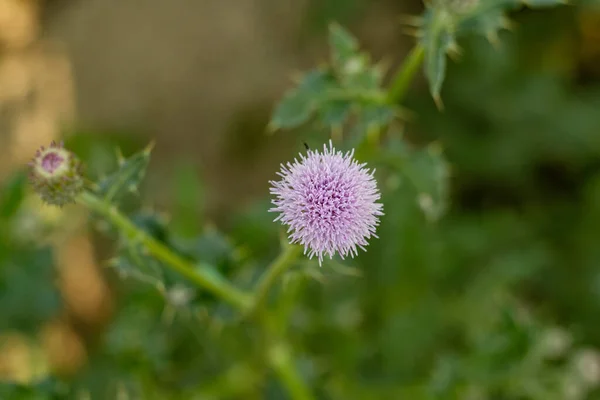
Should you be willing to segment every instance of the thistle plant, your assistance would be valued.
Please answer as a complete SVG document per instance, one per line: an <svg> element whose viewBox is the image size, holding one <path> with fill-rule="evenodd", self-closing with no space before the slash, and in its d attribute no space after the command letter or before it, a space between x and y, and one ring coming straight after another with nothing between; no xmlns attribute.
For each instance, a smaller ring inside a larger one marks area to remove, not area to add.
<svg viewBox="0 0 600 400"><path fill-rule="evenodd" d="M151 283L169 299L170 287L192 287L202 294L209 294L236 312L232 326L251 324L259 333L251 337L261 355L253 358L268 364L291 399L299 400L315 399L317 390L299 369L291 336L286 327L296 291L288 283L298 274L310 270L316 257L319 272L335 270L352 258L361 256L377 238L379 227L398 204L386 201L386 194L397 190L401 178L415 194L412 201L431 222L441 218L446 208L448 191L448 165L439 145L414 146L402 136L400 126L404 124L402 104L421 67L428 81L432 97L441 109L447 56L460 54L459 39L468 34L483 34L494 42L499 29L506 26L504 11L520 5L515 1L440 1L429 2L423 16L408 18L416 29L417 42L397 71L388 74L360 49L357 39L337 24L332 24L329 32L331 55L329 63L305 74L276 107L268 127L270 132L303 128L307 124L320 133L318 150L303 152L292 162L284 163L271 184L272 207L268 211L277 214L273 223L279 222L283 225L281 254L267 265L261 265L261 275L249 283L220 271L210 260L192 256L173 243L150 232L121 210L120 201L129 193L136 192L148 165L153 145L127 158L119 156L117 171L85 185L81 165L74 154L55 143L38 151L30 166L32 187L48 205L62 206L75 203L88 208L96 219L109 223L119 243L119 253L110 264L129 270L129 276ZM212 394L231 387L231 380L241 380L238 368L224 375ZM241 368L250 379L247 386L252 387L261 377L253 376L253 365ZM187 292L177 304L183 307L195 297ZM553 1L543 0L540 5L552 5ZM275 297L276 286L284 286Z"/></svg>

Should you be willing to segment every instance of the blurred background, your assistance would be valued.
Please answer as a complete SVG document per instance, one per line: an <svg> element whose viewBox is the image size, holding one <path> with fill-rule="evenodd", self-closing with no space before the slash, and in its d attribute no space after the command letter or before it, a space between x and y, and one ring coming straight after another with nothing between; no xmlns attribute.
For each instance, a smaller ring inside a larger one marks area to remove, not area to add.
<svg viewBox="0 0 600 400"><path fill-rule="evenodd" d="M38 147L61 137L85 162L92 179L115 167L114 148L128 155L155 139L156 145L140 198L125 206L139 225L186 254L209 261L241 286L248 285L278 252L279 227L268 213L268 184L283 161L292 159L305 141L318 148L330 133L299 130L267 136L265 128L273 108L297 74L327 60L327 25L335 20L357 35L363 48L394 71L414 43L399 16L422 13L423 5L417 0L200 0L0 0L0 285L0 399L209 399L288 399L264 362L254 333L232 325L230 313L214 299L151 267L141 273L124 257L109 263L116 247L100 233L104 226L88 227L86 211L75 207L58 210L42 205L27 188L23 167ZM439 141L451 167L449 209L440 221L430 222L418 207L417 193L394 174L381 181L386 212L376 240L356 259L315 268L312 263L287 276L291 287L280 292L300 370L321 399L600 399L600 83L600 2L588 1L541 11L521 10L511 14L512 31L503 33L494 46L481 37L462 41L463 57L450 64L443 92L445 111L438 112L421 77L413 86L405 104L411 116L404 126L405 140L419 147Z"/></svg>

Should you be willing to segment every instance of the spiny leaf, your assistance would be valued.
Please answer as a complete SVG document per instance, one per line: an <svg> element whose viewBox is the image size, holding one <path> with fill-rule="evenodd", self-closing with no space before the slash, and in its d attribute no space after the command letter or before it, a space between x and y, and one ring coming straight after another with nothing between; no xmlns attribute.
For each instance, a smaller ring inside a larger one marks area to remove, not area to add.
<svg viewBox="0 0 600 400"><path fill-rule="evenodd" d="M323 95L333 84L332 78L328 71L317 69L306 74L298 86L286 94L283 99L276 108L269 124L269 129L273 131L281 128L290 129L297 127L308 121L316 110L319 104L319 97Z"/></svg>
<svg viewBox="0 0 600 400"><path fill-rule="evenodd" d="M318 111L319 116L319 120L325 125L329 127L336 128L341 127L345 122L349 116L352 108L352 103L348 101L341 101L334 101L326 103L321 106Z"/></svg>
<svg viewBox="0 0 600 400"><path fill-rule="evenodd" d="M6 254L0 247L0 286L2 293L0 304L0 331L11 329L32 332L39 328L41 324L56 316L60 312L61 303L60 296L56 287L52 283L55 272L52 252L50 248L16 248L12 245L7 258L2 256Z"/></svg>
<svg viewBox="0 0 600 400"><path fill-rule="evenodd" d="M454 41L453 34L444 28L435 29L424 37L425 57L425 74L429 83L430 92L436 103L438 108L442 108L441 96L440 95L446 72L446 57L447 53L451 48Z"/></svg>
<svg viewBox="0 0 600 400"><path fill-rule="evenodd" d="M382 127L387 125L392 122L396 115L397 111L394 107L386 105L368 105L363 108L360 113L360 123L364 125L367 129L377 127Z"/></svg>
<svg viewBox="0 0 600 400"><path fill-rule="evenodd" d="M336 23L332 23L329 28L329 43L331 50L331 54L332 64L335 68L340 70L345 68L346 66L357 54L359 47L357 40L347 31L338 24Z"/></svg>
<svg viewBox="0 0 600 400"><path fill-rule="evenodd" d="M116 257L109 261L109 265L124 279L130 278L157 287L160 291L164 287L165 273L160 262L148 255L145 248L133 238L127 238L122 235L119 239L119 244ZM138 229L160 242L165 243L167 239L167 231L166 222L158 214L145 211L134 214L131 219Z"/></svg>
<svg viewBox="0 0 600 400"><path fill-rule="evenodd" d="M118 170L104 178L99 182L98 186L100 195L107 201L112 201L117 199L128 193L136 192L144 176L150 160L150 155L155 143L151 143L143 150L134 154L128 158L124 158L119 153L118 158L119 163Z"/></svg>

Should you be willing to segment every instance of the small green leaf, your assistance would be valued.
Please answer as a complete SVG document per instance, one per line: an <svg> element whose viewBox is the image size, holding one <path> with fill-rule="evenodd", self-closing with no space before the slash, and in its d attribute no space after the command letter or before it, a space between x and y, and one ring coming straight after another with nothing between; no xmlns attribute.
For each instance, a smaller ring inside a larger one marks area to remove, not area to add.
<svg viewBox="0 0 600 400"><path fill-rule="evenodd" d="M326 126L335 128L340 127L345 123L350 114L352 108L352 104L347 101L333 101L324 104L319 108L318 112L319 116L319 120Z"/></svg>
<svg viewBox="0 0 600 400"><path fill-rule="evenodd" d="M220 270L225 272L234 266L234 248L228 237L212 227L206 227L202 235L193 238L171 237L170 242L175 248L187 257L207 264L213 265Z"/></svg>
<svg viewBox="0 0 600 400"><path fill-rule="evenodd" d="M497 37L499 32L509 27L509 22L502 10L492 10L483 14L475 15L474 17L466 19L458 26L461 33L472 33L484 35L491 41L495 40Z"/></svg>
<svg viewBox="0 0 600 400"><path fill-rule="evenodd" d="M124 279L131 278L135 280L161 288L164 286L165 274L161 264L154 258L148 255L144 247L133 238L120 237L119 244L116 257L111 260L108 264ZM132 222L147 235L166 245L167 237L166 222L158 215L154 213L145 211L134 214L131 218Z"/></svg>
<svg viewBox="0 0 600 400"><path fill-rule="evenodd" d="M329 43L331 51L332 64L336 70L343 70L352 59L354 59L357 54L359 47L357 40L347 31L338 24L336 23L332 23L329 28Z"/></svg>
<svg viewBox="0 0 600 400"><path fill-rule="evenodd" d="M151 257L145 254L143 248L139 245L130 244L128 245L123 245L118 252L116 257L109 261L109 266L113 268L122 279L132 279L139 282L151 285L160 289L164 288L164 275L161 267L158 261Z"/></svg>
<svg viewBox="0 0 600 400"><path fill-rule="evenodd" d="M320 101L319 97L324 95L328 89L332 87L334 83L331 74L327 71L318 69L310 72L305 75L299 85L294 89L288 92L276 108L272 116L269 126L270 130L276 130L281 128L286 129L296 128L309 120L317 109Z"/></svg>
<svg viewBox="0 0 600 400"><path fill-rule="evenodd" d="M442 108L441 97L441 89L445 78L446 68L446 61L447 53L450 49L454 40L452 34L448 31L444 29L435 30L424 37L425 59L425 74L428 80L431 94L439 108Z"/></svg>
<svg viewBox="0 0 600 400"><path fill-rule="evenodd" d="M61 305L60 295L57 288L53 284L55 272L52 252L50 248L16 248L12 247L4 258L0 252L0 290L2 294L0 304L0 331L14 329L28 332L32 332L39 328L41 324L58 315Z"/></svg>
<svg viewBox="0 0 600 400"><path fill-rule="evenodd" d="M276 108L270 122L270 130L276 130L281 128L286 129L291 129L299 126L308 121L312 114L314 107L314 103L312 98L301 92L294 90L295 91L288 92Z"/></svg>
<svg viewBox="0 0 600 400"><path fill-rule="evenodd" d="M137 190L144 176L150 160L150 155L155 143L151 143L143 150L135 154L128 158L123 158L119 155L118 166L118 170L104 178L98 184L100 195L107 201L112 201L121 197L127 193L135 193Z"/></svg>
<svg viewBox="0 0 600 400"><path fill-rule="evenodd" d="M367 105L361 109L360 116L360 123L364 125L367 129L375 127L382 127L387 125L393 121L396 116L397 111L394 107L386 105Z"/></svg>
<svg viewBox="0 0 600 400"><path fill-rule="evenodd" d="M358 66L347 69L340 79L342 87L351 90L373 91L377 91L381 90L384 73L380 67L372 65L366 59L360 67Z"/></svg>

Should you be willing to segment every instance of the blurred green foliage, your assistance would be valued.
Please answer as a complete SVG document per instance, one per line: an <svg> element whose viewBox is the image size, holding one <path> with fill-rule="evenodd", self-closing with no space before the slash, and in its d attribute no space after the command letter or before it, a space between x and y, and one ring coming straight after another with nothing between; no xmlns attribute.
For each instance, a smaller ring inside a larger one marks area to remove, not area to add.
<svg viewBox="0 0 600 400"><path fill-rule="evenodd" d="M461 39L462 55L458 63L449 63L443 90L445 112L439 112L426 91L413 92L406 105L416 116L401 136L398 128L389 131L381 151L363 153L379 170L377 177L383 194L385 216L367 252L343 263L328 260L321 269L305 259L286 275L277 295L278 324L287 333L298 356L298 368L320 399L423 399L558 400L599 398L600 360L594 351L600 344L600 79L581 81L578 75L578 15L588 9L575 6L547 11L522 11L513 15L520 28L500 34L499 46L491 46L484 37ZM264 344L254 327L234 317L229 308L170 273L131 243L116 243L117 257L109 264L126 279L116 280L117 310L105 332L87 343L88 364L74 376L53 376L31 385L0 384L1 399L288 399L264 360ZM207 225L200 209L206 189L189 168L174 169L168 186L175 205L172 224L140 208L137 199L126 204L136 225L189 259L206 261L240 287L248 288L278 251L279 227L273 223L266 197L247 209L236 211L229 225L220 229ZM54 264L50 245L41 237L43 223L30 206L23 174L4 182L0 194L0 332L17 330L32 335L61 311L60 295L53 284ZM275 113L277 127L302 125L313 116L315 96L303 97L303 91L317 80L337 89L344 81L331 75L309 73ZM92 177L116 167L111 154L114 140L80 135L72 147L90 167ZM346 120L346 106L327 103L330 112L318 116L327 126ZM379 91L379 78L368 77L366 89ZM23 234L23 214L31 214L29 234ZM353 55L357 45L340 35ZM450 166L438 155L440 143Z"/></svg>

